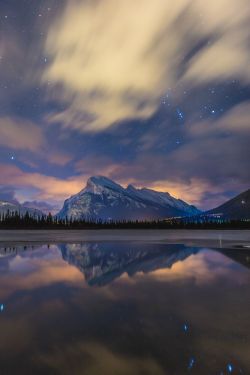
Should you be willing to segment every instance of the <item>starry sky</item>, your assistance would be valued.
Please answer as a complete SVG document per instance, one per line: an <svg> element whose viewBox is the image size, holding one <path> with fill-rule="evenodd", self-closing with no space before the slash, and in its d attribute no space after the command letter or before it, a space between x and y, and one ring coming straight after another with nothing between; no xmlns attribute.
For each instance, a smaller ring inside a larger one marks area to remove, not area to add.
<svg viewBox="0 0 250 375"><path fill-rule="evenodd" d="M153 0L0 0L0 199L24 202L33 200L50 203L54 208L60 207L64 199L81 190L89 176L102 174L124 185L131 183L139 187L145 186L161 191L166 191L202 209L211 208L250 187L250 27L250 11L249 0Z"/></svg>

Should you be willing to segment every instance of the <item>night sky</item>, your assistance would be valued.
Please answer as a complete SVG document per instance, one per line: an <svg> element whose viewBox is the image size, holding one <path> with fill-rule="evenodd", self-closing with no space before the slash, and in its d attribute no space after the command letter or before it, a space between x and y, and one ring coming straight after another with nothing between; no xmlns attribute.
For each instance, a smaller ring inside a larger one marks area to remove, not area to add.
<svg viewBox="0 0 250 375"><path fill-rule="evenodd" d="M0 0L0 199L25 201L29 200L46 201L60 208L64 199L81 190L89 176L100 174L111 178L124 185L132 183L139 187L145 186L170 193L202 208L211 208L250 187L250 7L249 0L83 0Z"/></svg>

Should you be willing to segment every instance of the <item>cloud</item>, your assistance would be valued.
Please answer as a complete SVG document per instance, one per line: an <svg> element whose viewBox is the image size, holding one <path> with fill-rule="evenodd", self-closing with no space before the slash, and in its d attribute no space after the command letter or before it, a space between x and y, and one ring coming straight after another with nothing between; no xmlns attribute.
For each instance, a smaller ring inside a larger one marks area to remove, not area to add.
<svg viewBox="0 0 250 375"><path fill-rule="evenodd" d="M4 21L2 23L0 38L0 72L1 88L0 92L1 112L4 111L18 111L19 102L26 104L24 100L28 92L38 85L40 81L41 71L40 66L43 52L42 47L42 39L36 36L41 35L42 31L40 25L36 24L26 15L26 17L18 12L18 8L12 9L10 13L17 12L20 17L25 17L26 29L32 28L32 32L25 33L23 29L19 29L18 25L19 23L14 16L10 22L10 17ZM4 15L4 7L8 6L6 3L1 10ZM7 9L5 13L9 13ZM28 99L30 103L32 100Z"/></svg>
<svg viewBox="0 0 250 375"><path fill-rule="evenodd" d="M250 56L249 39L250 33L248 25L250 17L250 12L248 0L244 0L237 2L230 0L210 1L209 3L202 0L194 0L189 9L190 20L192 20L196 23L191 26L193 41L197 39L196 32L200 37L200 41L206 41L193 55L187 62L182 80L192 85L209 82L215 80L221 82L228 78L236 77L245 83L250 83L250 67L249 69Z"/></svg>
<svg viewBox="0 0 250 375"><path fill-rule="evenodd" d="M207 119L203 121L198 121L193 118L185 124L182 137L182 143L167 153L155 152L155 146L151 149L138 153L132 163L121 163L120 167L112 171L114 178L127 180L140 186L144 185L159 190L166 191L189 202L204 208L210 208L222 203L231 196L249 188L250 174L248 163L249 156L250 126L249 114L250 110L250 102L245 102L234 107L224 115L218 118ZM159 143L163 138L165 130L158 132Z"/></svg>
<svg viewBox="0 0 250 375"><path fill-rule="evenodd" d="M58 165L63 166L68 163L73 159L72 155L69 154L65 152L58 151L51 149L53 150L47 151L45 151L45 156L47 152L47 157L50 163ZM53 144L52 148L56 148L55 144L54 146Z"/></svg>
<svg viewBox="0 0 250 375"><path fill-rule="evenodd" d="M79 175L66 179L54 177L38 173L25 172L15 166L2 164L1 169L0 184L14 186L17 193L17 198L22 200L33 199L48 199L58 203L81 190L90 175L104 174L124 185L132 183L139 187L145 186L160 191L167 191L174 196L205 209L214 207L223 202L233 195L249 187L250 178L248 165L249 145L249 133L250 125L249 121L250 103L246 101L234 107L219 118L214 117L199 122L195 117L188 120L183 128L183 141L178 147L174 147L167 152L161 151L159 146L163 143L166 149L166 127L148 128L137 137L132 137L130 131L114 133L110 144L122 144L125 136L132 144L125 144L125 149L122 160L117 161L116 155L105 156L105 150L99 153L95 148L86 154L85 158L76 162L74 172ZM50 148L42 131L36 124L16 118L6 118L6 122L1 117L0 124L0 143L18 150L29 150L37 156L31 159L36 161L36 157L42 158L52 163L63 165L71 160L70 155L58 152L54 146ZM38 168L35 164L31 168Z"/></svg>
<svg viewBox="0 0 250 375"><path fill-rule="evenodd" d="M41 200L45 199L56 201L61 201L67 198L71 195L78 192L83 188L85 181L81 176L74 177L67 179L62 179L38 173L25 172L15 166L7 164L0 164L1 171L0 178L0 184L5 184L8 180L8 184L15 186L17 196L20 200L24 199L19 191L20 189L25 188L33 189L33 196L28 198Z"/></svg>
<svg viewBox="0 0 250 375"><path fill-rule="evenodd" d="M76 267L67 265L60 259L53 258L53 254L50 260L44 259L29 258L23 258L18 255L16 257L11 259L8 264L8 270L13 273L13 277L10 278L8 274L3 274L1 278L2 285L4 286L0 293L0 297L5 299L9 297L18 290L20 291L27 290L31 291L35 289L61 282L68 283L83 282L83 277L79 270ZM46 249L44 249L45 255L46 253Z"/></svg>
<svg viewBox="0 0 250 375"><path fill-rule="evenodd" d="M116 157L93 154L75 163L75 170L79 173L86 175L95 174L104 174L125 186L130 183L138 187L146 187L161 191L166 191L175 197L182 199L203 209L210 209L223 203L230 198L249 188L250 175L248 163L249 156L250 128L249 114L250 110L250 101L246 101L233 107L228 111L218 117L214 116L198 121L195 113L185 124L182 130L181 144L176 147L175 140L173 145L173 135L168 139L165 135L172 131L165 127L150 128L136 137L130 135L131 145L126 145L126 149L123 153L123 159L118 162ZM118 138L112 138L112 142L118 142ZM172 144L167 152L165 148Z"/></svg>
<svg viewBox="0 0 250 375"><path fill-rule="evenodd" d="M36 152L42 148L45 143L45 139L43 135L42 130L35 124L28 120L16 118L6 117L2 117L0 120L0 145L11 148L17 150L26 150Z"/></svg>
<svg viewBox="0 0 250 375"><path fill-rule="evenodd" d="M0 186L0 200L5 201L11 202L14 203L18 203L18 202L15 196L15 190L10 186Z"/></svg>
<svg viewBox="0 0 250 375"><path fill-rule="evenodd" d="M75 164L75 171L78 173L84 174L85 176L100 175L104 175L108 177L110 177L115 176L120 173L121 169L121 163L117 163L112 160L112 158L106 156L94 155L89 155L88 157L77 161Z"/></svg>
<svg viewBox="0 0 250 375"><path fill-rule="evenodd" d="M250 101L246 101L237 105L233 107L222 116L218 119L211 118L203 121L199 121L191 120L188 126L188 133L190 138L197 137L197 138L202 137L204 138L225 135L236 137L244 136L245 137L249 137L250 123L249 115L250 111Z"/></svg>
<svg viewBox="0 0 250 375"><path fill-rule="evenodd" d="M53 145L53 147L50 147L45 132L41 127L29 120L24 118L12 117L5 116L7 117L0 117L0 145L14 150L28 151L34 153L39 158L45 159L52 164L63 165L67 164L68 162L72 160L72 156L65 152L61 152L57 150L57 145ZM31 166L35 167L36 165L33 160L29 160L26 155L21 158L25 163Z"/></svg>
<svg viewBox="0 0 250 375"><path fill-rule="evenodd" d="M250 102L246 102L235 107L223 116L217 119L209 119L197 122L193 121L186 125L186 136L184 144L179 148L175 150L167 156L168 162L172 167L171 171L173 172L175 167L178 171L179 175L187 179L191 176L195 176L211 182L215 185L225 188L227 184L229 190L234 184L243 185L247 188L249 187L250 176L248 164L250 133L249 134L250 125L249 116Z"/></svg>
<svg viewBox="0 0 250 375"><path fill-rule="evenodd" d="M64 11L50 27L45 45L45 52L49 57L49 62L43 76L43 81L51 83L50 91L51 97L63 105L64 110L51 113L47 118L48 121L81 131L99 131L107 128L115 123L130 119L144 119L150 117L158 108L161 96L170 86L182 83L190 86L213 80L221 80L235 76L245 82L250 82L249 31L248 22L250 15L248 0L223 0L206 2L202 0L179 0L174 2L159 0L118 1L113 0L75 1L68 1Z"/></svg>
<svg viewBox="0 0 250 375"><path fill-rule="evenodd" d="M200 251L198 254L192 255L187 258L183 261L178 261L170 268L166 268L158 269L148 274L147 277L163 282L171 282L174 280L182 280L186 283L191 280L197 285L217 283L219 279L227 278L229 266L231 268L231 279L237 284L242 285L247 283L248 278L246 273L241 273L238 268L233 268L234 261L220 253L215 251L208 253L204 251ZM137 278L145 277L143 273L137 273Z"/></svg>

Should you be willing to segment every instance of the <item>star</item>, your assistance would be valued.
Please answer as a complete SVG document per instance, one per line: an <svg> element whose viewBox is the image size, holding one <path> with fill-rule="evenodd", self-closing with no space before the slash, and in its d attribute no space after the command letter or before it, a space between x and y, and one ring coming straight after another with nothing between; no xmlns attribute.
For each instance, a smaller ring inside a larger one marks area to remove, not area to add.
<svg viewBox="0 0 250 375"><path fill-rule="evenodd" d="M184 120L184 113L179 109L177 109L177 113L179 120Z"/></svg>
<svg viewBox="0 0 250 375"><path fill-rule="evenodd" d="M209 88L209 92L212 94L215 94L215 89L213 88Z"/></svg>

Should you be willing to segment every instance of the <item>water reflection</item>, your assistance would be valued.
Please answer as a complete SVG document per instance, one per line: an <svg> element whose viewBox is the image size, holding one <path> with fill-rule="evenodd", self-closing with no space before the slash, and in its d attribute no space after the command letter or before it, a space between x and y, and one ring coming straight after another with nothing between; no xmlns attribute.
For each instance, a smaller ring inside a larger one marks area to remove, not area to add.
<svg viewBox="0 0 250 375"><path fill-rule="evenodd" d="M119 244L115 243L103 244L97 244L90 243L74 245L70 244L66 245L59 245L63 258L70 264L74 265L84 274L85 278L89 285L96 285L101 286L109 284L115 279L119 277L126 272L130 277L139 272L148 273L160 269L171 268L176 262L184 260L191 255L196 253L200 250L196 248L188 248L183 245L159 245L137 244Z"/></svg>
<svg viewBox="0 0 250 375"><path fill-rule="evenodd" d="M250 374L250 342L249 251L215 250L187 247L183 245L148 244L139 242L113 243L95 243L46 245L34 247L15 247L0 249L0 306L4 306L0 315L0 373L7 374L136 374L165 374L178 375L191 373L204 375Z"/></svg>
<svg viewBox="0 0 250 375"><path fill-rule="evenodd" d="M91 287L93 285L102 286L107 285L126 272L130 278L139 272L146 273L150 273L154 272L153 275L163 275L173 277L177 274L182 278L186 276L189 270L194 275L200 275L200 277L209 279L215 274L207 275L211 272L209 268L213 267L215 273L218 254L224 254L227 258L232 259L250 269L250 251L226 250L217 250L210 262L203 259L206 254L203 249L195 247L187 247L181 244L171 245L161 244L129 243L111 243L105 244L88 243L84 244L66 244L58 245L61 251L63 259L69 263L75 265L84 275L85 279ZM192 257L191 262L181 263L192 255L196 255L202 251L202 256ZM226 269L219 269L223 272ZM166 272L166 270L171 270L171 272ZM178 266L174 267L177 262Z"/></svg>

